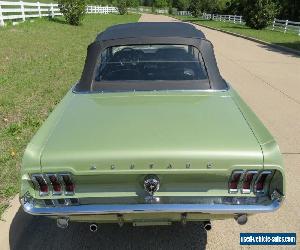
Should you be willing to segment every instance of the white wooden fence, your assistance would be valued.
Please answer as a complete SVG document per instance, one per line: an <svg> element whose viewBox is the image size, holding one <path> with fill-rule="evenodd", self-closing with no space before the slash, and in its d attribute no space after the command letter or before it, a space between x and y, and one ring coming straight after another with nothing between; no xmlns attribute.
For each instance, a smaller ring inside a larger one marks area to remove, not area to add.
<svg viewBox="0 0 300 250"><path fill-rule="evenodd" d="M5 21L9 20L20 21L24 21L29 18L42 17L48 16L53 17L62 15L58 7L58 4L49 4L37 2L36 3L19 1L21 2L16 2L0 1L0 26L5 26ZM93 13L105 14L114 13L119 13L117 7L105 6L87 6L86 13L92 14Z"/></svg>
<svg viewBox="0 0 300 250"><path fill-rule="evenodd" d="M188 11L177 11L177 15L182 16L191 16L191 13Z"/></svg>
<svg viewBox="0 0 300 250"><path fill-rule="evenodd" d="M210 19L220 21L227 22L225 21L236 23L243 23L242 16L234 15L223 15L213 14L209 14L203 13L203 16L201 16L205 19Z"/></svg>
<svg viewBox="0 0 300 250"><path fill-rule="evenodd" d="M140 7L128 8L129 13L130 12L135 13L151 13L164 14L168 14L168 9L164 8L166 9L160 9L156 8L154 9L150 7L146 6L138 6Z"/></svg>
<svg viewBox="0 0 300 250"><path fill-rule="evenodd" d="M284 32L285 33L289 31L292 32L297 32L300 37L300 22L295 22L287 20L284 20L274 19L272 27L272 30L280 30Z"/></svg>
<svg viewBox="0 0 300 250"><path fill-rule="evenodd" d="M297 33L300 37L300 22L296 22L287 20L284 20L274 19L272 26L273 27L268 27L271 28L273 30L283 31L284 33L289 32ZM202 17L205 19L209 19L218 21L222 21L227 22L225 21L236 23L244 24L242 16L230 15L207 14L205 12Z"/></svg>
<svg viewBox="0 0 300 250"><path fill-rule="evenodd" d="M104 14L115 13L119 13L118 9L117 7L105 6L87 6L86 11L86 13L92 14L95 13Z"/></svg>
<svg viewBox="0 0 300 250"><path fill-rule="evenodd" d="M54 17L55 16L61 15L60 11L57 4L48 4L37 2L38 3L22 2L24 1L16 2L0 1L0 26L4 26L4 21L7 20L20 20L25 21L26 18L30 18L48 16Z"/></svg>

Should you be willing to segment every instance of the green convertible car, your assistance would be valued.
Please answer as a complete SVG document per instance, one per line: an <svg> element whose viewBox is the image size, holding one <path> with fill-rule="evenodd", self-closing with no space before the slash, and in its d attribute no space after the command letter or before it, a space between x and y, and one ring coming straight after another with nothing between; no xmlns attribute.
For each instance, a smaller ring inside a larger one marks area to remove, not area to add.
<svg viewBox="0 0 300 250"><path fill-rule="evenodd" d="M136 226L151 225L166 225L176 222L202 221L208 231L211 227L210 220L235 218L240 225L246 223L248 214L271 212L279 208L285 194L284 168L279 148L273 137L236 92L220 75L215 58L212 45L203 33L188 23L132 23L113 26L98 35L95 41L88 48L86 60L81 79L65 96L28 145L22 162L20 200L26 213L55 218L59 227L67 228L69 221L90 222L90 231L97 231L97 223L131 223Z"/></svg>

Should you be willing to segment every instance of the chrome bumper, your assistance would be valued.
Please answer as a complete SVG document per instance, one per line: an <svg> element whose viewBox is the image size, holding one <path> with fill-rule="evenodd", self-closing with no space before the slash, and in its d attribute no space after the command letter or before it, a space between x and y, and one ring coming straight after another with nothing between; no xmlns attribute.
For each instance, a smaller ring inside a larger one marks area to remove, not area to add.
<svg viewBox="0 0 300 250"><path fill-rule="evenodd" d="M280 206L280 202L276 200L272 201L269 205L241 205L219 204L137 204L129 205L131 204L117 205L84 205L68 206L46 207L36 207L33 202L21 199L22 206L25 212L34 215L64 216L77 215L92 215L115 214L147 213L194 213L217 214L248 214L270 212L277 210Z"/></svg>

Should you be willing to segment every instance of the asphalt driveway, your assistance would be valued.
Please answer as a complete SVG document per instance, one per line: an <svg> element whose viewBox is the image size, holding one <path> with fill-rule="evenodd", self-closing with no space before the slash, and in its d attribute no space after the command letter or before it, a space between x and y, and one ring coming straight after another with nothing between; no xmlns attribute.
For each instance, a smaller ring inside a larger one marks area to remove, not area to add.
<svg viewBox="0 0 300 250"><path fill-rule="evenodd" d="M300 214L299 210L300 198L300 73L300 57L287 54L257 43L205 28L200 28L214 45L217 59L222 75L240 94L273 134L278 142L285 159L287 186L287 199L280 210L271 214L263 214L252 216L246 225L240 226L233 220L219 221L213 222L213 228L209 233L205 232L200 224L191 224L184 227L177 225L169 227L157 227L135 228L129 225L120 228L116 225L102 225L97 233L89 232L87 224L72 224L68 230L61 230L56 227L55 222L47 218L39 218L26 215L20 210L17 198L13 199L11 208L7 210L4 216L5 221L0 221L0 249L34 249L38 248L49 249L205 249L240 249L239 242L239 232L296 232L300 236ZM167 16L143 14L140 21L168 21L175 20Z"/></svg>

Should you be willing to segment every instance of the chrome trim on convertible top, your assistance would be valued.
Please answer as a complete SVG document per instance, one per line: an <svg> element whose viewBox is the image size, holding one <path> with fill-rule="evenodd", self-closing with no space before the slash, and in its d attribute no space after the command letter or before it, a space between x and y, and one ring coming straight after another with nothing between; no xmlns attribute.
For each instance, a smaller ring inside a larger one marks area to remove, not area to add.
<svg viewBox="0 0 300 250"><path fill-rule="evenodd" d="M103 205L86 205L70 206L48 207L35 207L33 201L22 198L21 201L24 211L33 215L51 215L55 216L84 215L120 214L141 213L196 213L219 214L247 214L267 212L272 212L276 210L280 207L280 203L276 200L272 201L269 205L263 205L259 204L251 205L241 205L219 204L145 204Z"/></svg>

